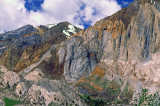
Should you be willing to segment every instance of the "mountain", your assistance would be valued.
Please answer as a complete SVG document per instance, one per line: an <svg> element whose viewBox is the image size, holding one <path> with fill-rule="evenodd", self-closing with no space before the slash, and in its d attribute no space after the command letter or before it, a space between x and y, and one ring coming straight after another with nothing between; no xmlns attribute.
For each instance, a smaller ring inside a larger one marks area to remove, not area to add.
<svg viewBox="0 0 160 106"><path fill-rule="evenodd" d="M87 105L144 105L158 105L159 101L158 96L159 98L160 73L159 75L160 65L160 0L136 0L127 7L110 16L98 21L92 26L84 30L78 28L66 22L64 22L57 24L52 24L44 26L39 26L35 28L30 25L25 26L16 30L0 34L0 58L1 70L0 77L1 83L0 88L3 90L0 90L1 100L6 94L8 98L16 99L17 98L25 104L32 105L78 105L82 106Z"/></svg>

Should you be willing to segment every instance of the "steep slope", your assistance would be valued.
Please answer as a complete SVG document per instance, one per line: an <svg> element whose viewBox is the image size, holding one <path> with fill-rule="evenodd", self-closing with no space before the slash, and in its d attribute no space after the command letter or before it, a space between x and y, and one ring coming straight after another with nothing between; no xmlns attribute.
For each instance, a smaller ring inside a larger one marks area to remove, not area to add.
<svg viewBox="0 0 160 106"><path fill-rule="evenodd" d="M136 0L126 8L121 10L117 13L96 23L94 26L89 28L85 31L81 31L79 35L71 38L64 43L59 51L59 56L60 60L59 61L65 62L64 65L64 70L66 73L66 77L70 79L74 78L73 79L72 81L77 79L84 75L88 75L94 68L97 63L104 59L109 59L117 61L119 59L125 60L129 60L133 59L135 60L144 61L149 60L150 54L154 53L158 51L159 51L159 11L157 7L159 7L159 2L156 1L156 4L149 4L147 3L142 5L137 1ZM127 23L124 24L123 21L128 18ZM118 15L121 14L123 15Z"/></svg>
<svg viewBox="0 0 160 106"><path fill-rule="evenodd" d="M141 94L142 89L149 89L149 92L153 94L154 93L159 92L159 60L157 60L159 57L159 53L160 39L159 41L160 33L160 26L159 28L160 22L159 23L160 15L160 9L159 11L160 4L160 0L151 0L145 1L141 0L137 1L136 0L128 7L123 9L119 11L119 12L96 23L90 30L96 30L98 32L98 36L102 37L107 36L106 42L103 50L103 55L91 74L87 77L82 77L77 83L77 85L82 92L84 92L84 88L86 90L88 95L105 98L108 101L118 101L116 100L122 101L127 104L130 103L134 103L134 97L140 99L139 93ZM80 36L86 36L85 35Z"/></svg>
<svg viewBox="0 0 160 106"><path fill-rule="evenodd" d="M63 71L62 71L63 65L58 64L58 57L55 50L54 46L55 46L64 41L70 37L75 33L77 33L82 30L66 22L65 22L54 25L40 26L36 28L30 25L25 26L14 31L7 32L1 35L1 55L1 64L2 66L0 70L0 98L2 99L6 97L14 100L21 101L20 104L23 105L85 105L85 102L79 97L78 93L74 88L69 86L68 82L62 77Z"/></svg>
<svg viewBox="0 0 160 106"><path fill-rule="evenodd" d="M59 80L51 80L44 78L44 74L39 69L35 69L25 77L24 78L14 72L8 70L4 67L1 67L0 80L1 80L0 89L1 87L0 93L1 97L0 98L6 97L14 100L23 101L19 104L26 106L27 105L39 106L53 105L83 105L85 106L85 102L79 97L78 93L73 87L69 87L67 82L63 79Z"/></svg>
<svg viewBox="0 0 160 106"><path fill-rule="evenodd" d="M104 99L106 105L117 104L137 104L141 105L146 100L141 100L141 97L143 89L148 89L151 94L159 92L159 82L160 78L159 69L160 39L160 0L136 0L127 7L110 16L105 18L95 23L95 25L85 30L81 30L67 23L62 23L44 26L40 26L36 28L32 26L26 26L14 31L8 32L0 35L1 37L1 65L5 66L10 70L14 71L16 72L5 71L1 71L1 79L3 83L2 88L12 87L13 96L16 95L22 98L22 101L26 96L26 101L33 105L37 105L42 100L41 104L47 105L53 102L62 105L68 105L61 102L66 102L70 104L85 105L91 99L83 101L79 96L80 92L93 98ZM53 97L60 98L58 103ZM16 78L10 78L11 75ZM24 91L19 91L19 89L23 89ZM30 85L27 87L20 87ZM18 94L14 92L20 92ZM151 101L153 103L159 103Z"/></svg>
<svg viewBox="0 0 160 106"><path fill-rule="evenodd" d="M70 37L70 34L78 33L81 30L77 28L66 22L62 22L64 23L60 23L50 28L45 27L47 26L42 26L42 25L35 28L33 26L29 25L23 27L14 31L11 31L0 35L1 37L0 42L1 40L1 63L6 66L10 69L16 71L14 72L18 72L30 65L38 61L42 55L43 54L51 47L51 45L59 43L66 40L66 39Z"/></svg>

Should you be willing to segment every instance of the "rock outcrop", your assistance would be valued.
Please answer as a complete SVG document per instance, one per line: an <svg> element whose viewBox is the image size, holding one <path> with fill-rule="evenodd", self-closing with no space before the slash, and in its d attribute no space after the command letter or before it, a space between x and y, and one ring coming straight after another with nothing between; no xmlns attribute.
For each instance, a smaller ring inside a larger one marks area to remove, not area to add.
<svg viewBox="0 0 160 106"><path fill-rule="evenodd" d="M45 27L47 26L42 26L42 25L36 28L30 25L27 25L14 31L7 32L3 34L0 34L0 46L1 44L0 53L0 57L1 55L0 62L1 64L7 66L10 70L14 70L15 72L19 72L24 69L28 66L38 61L41 57L53 44L57 44L60 43L70 37L72 34L77 33L81 30L80 29L76 27L75 27L70 24L66 22L62 22L50 28ZM63 32L66 31L66 33Z"/></svg>
<svg viewBox="0 0 160 106"><path fill-rule="evenodd" d="M95 25L90 27L85 30L81 30L66 22L62 23L45 26L40 26L36 28L30 25L25 26L17 30L5 33L0 35L0 60L1 64L7 67L10 71L2 67L0 75L0 79L2 82L1 86L5 88L9 87L13 89L13 94L22 98L32 105L50 105L48 104L57 105L84 105L92 98L85 98L89 100L85 102L79 94L85 94L94 98L98 97L103 99L109 103L108 105L113 104L117 104L121 102L120 104L141 104L140 101L143 89L148 89L152 95L153 94L159 91L160 84L159 83L160 77L159 73L160 43L160 0L136 0L127 7L110 16L105 18L95 23ZM136 97L138 101L134 102Z"/></svg>
<svg viewBox="0 0 160 106"><path fill-rule="evenodd" d="M25 105L28 103L32 105L41 105L45 106L53 103L57 105L83 105L85 106L86 104L79 96L77 91L72 87L70 87L68 83L64 80L66 79L56 80L51 80L44 78L41 77L41 78L37 76L37 72L38 72L43 75L43 73L37 69L36 69L32 72L26 75L25 79L20 75L15 73L15 72L8 71L5 67L1 67L0 76L3 80L1 85L0 88L3 88L3 90L0 90L0 92L4 92L3 93L6 98L8 96L7 95L10 91L11 93L8 97L12 97L12 95L15 99L17 97L24 102L24 106ZM34 74L32 77L31 73L35 73ZM31 78L35 75L36 75L33 79ZM38 77L36 80L35 77Z"/></svg>

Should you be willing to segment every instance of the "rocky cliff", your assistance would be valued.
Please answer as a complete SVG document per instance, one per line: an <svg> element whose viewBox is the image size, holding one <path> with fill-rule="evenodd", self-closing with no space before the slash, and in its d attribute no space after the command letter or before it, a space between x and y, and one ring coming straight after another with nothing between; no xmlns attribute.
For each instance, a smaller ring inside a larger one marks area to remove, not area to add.
<svg viewBox="0 0 160 106"><path fill-rule="evenodd" d="M4 33L0 35L0 62L2 67L0 76L2 84L1 85L2 88L10 89L14 96L20 97L22 101L25 100L28 104L37 105L46 105L55 103L61 105L86 105L90 99L86 100L79 95L85 94L95 99L96 98L104 100L106 105L117 104L137 104L139 105L148 103L147 99L142 101L141 99L144 89L149 89L149 94L153 94L159 91L159 87L160 76L159 72L160 68L159 62L160 46L160 0L136 0L127 7L110 16L105 18L95 23L95 25L90 27L85 30L82 30L66 22L62 23L44 26L40 26L36 28L30 25L28 25L14 31ZM159 103L155 99L153 103ZM6 91L4 91L4 95Z"/></svg>

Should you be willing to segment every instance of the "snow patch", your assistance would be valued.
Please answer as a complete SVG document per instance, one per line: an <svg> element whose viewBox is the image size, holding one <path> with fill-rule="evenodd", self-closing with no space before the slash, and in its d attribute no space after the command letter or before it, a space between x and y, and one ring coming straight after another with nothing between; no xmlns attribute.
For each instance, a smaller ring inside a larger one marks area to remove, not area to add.
<svg viewBox="0 0 160 106"><path fill-rule="evenodd" d="M68 32L76 33L76 31L74 30L76 30L74 26L72 25L68 25L68 29L69 27Z"/></svg>
<svg viewBox="0 0 160 106"><path fill-rule="evenodd" d="M3 49L7 48L5 47L1 47L0 50Z"/></svg>
<svg viewBox="0 0 160 106"><path fill-rule="evenodd" d="M46 25L46 27L50 28L57 25L58 24L50 24Z"/></svg>
<svg viewBox="0 0 160 106"><path fill-rule="evenodd" d="M72 33L74 33L72 34L76 33L76 30L74 26L72 25L68 25L68 30L63 30L63 32L66 36L68 39L71 35L69 34ZM70 32L70 33L69 33L69 32Z"/></svg>
<svg viewBox="0 0 160 106"><path fill-rule="evenodd" d="M71 36L68 31L67 33L64 29L63 32L66 36L68 38Z"/></svg>

